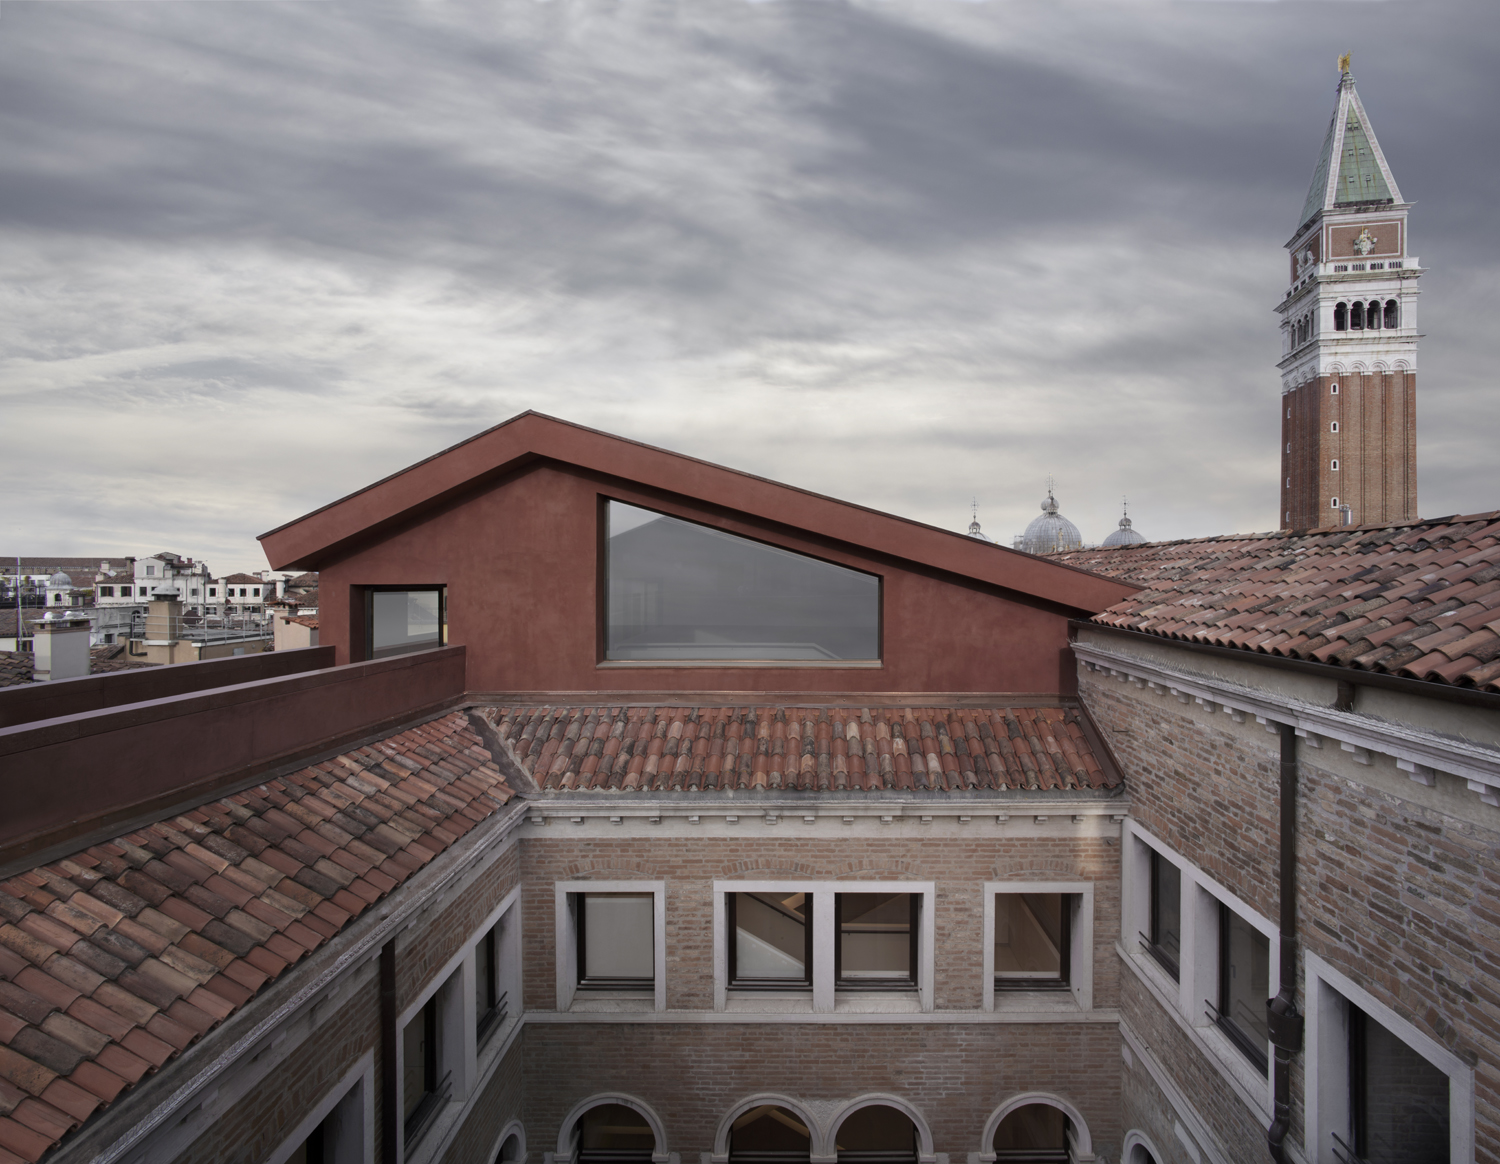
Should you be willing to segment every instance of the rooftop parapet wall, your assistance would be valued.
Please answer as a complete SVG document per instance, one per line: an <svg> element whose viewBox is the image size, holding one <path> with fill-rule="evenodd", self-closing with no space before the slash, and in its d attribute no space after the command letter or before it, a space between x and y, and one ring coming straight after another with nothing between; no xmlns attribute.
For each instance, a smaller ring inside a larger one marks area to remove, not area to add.
<svg viewBox="0 0 1500 1164"><path fill-rule="evenodd" d="M90 675L70 680L0 689L0 728L62 717L295 674L334 666L333 648L318 648L230 657L163 667Z"/></svg>
<svg viewBox="0 0 1500 1164"><path fill-rule="evenodd" d="M465 649L450 647L377 661L258 681L0 728L0 800L7 808L0 821L0 867L63 842L101 833L147 814L204 799L235 783L457 704L465 690Z"/></svg>

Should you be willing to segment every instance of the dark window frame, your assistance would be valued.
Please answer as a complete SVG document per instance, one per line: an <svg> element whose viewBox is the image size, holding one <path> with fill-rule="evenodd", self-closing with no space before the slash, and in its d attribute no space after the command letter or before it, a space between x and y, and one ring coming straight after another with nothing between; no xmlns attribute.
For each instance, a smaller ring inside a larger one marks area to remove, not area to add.
<svg viewBox="0 0 1500 1164"><path fill-rule="evenodd" d="M1169 866L1178 876L1178 890L1179 956L1182 903L1182 881L1181 868L1165 858L1154 849L1147 846L1149 854L1149 920L1145 946L1147 951L1160 966L1176 981L1180 981L1181 968L1180 959L1174 960L1162 944L1160 881L1161 866Z"/></svg>
<svg viewBox="0 0 1500 1164"><path fill-rule="evenodd" d="M423 1083L425 1090L419 1103L404 1120L403 1139L408 1152L432 1124L436 1116L446 1103L451 1092L451 1072L439 1079L437 1074L440 1063L439 1039L440 1035L439 996L441 987L422 1006L407 1024L420 1018L424 1025Z"/></svg>
<svg viewBox="0 0 1500 1164"><path fill-rule="evenodd" d="M568 894L574 928L576 960L576 990L601 990L630 991L643 993L654 992L656 977L663 968L656 965L656 917L655 894L651 891L620 891L591 893L586 890ZM653 955L653 974L649 977L593 977L586 975L587 959L586 946L587 936L585 898L592 897L644 897L652 900L652 924L651 943Z"/></svg>
<svg viewBox="0 0 1500 1164"><path fill-rule="evenodd" d="M857 896L876 895L882 892L907 895L909 902L909 964L910 970L907 979L893 977L877 979L860 978L852 979L845 978L842 972L842 952L843 898L851 894L834 891L834 978L836 990L864 992L916 991L920 989L920 925L923 893L894 888L888 891L849 891Z"/></svg>
<svg viewBox="0 0 1500 1164"><path fill-rule="evenodd" d="M1239 1027L1230 1014L1230 965L1231 919L1239 917L1224 902L1217 902L1218 918L1218 964L1216 978L1216 1001L1210 1004L1210 1016L1215 1024L1256 1068L1263 1076L1267 1073L1269 1065L1267 1045L1261 1043ZM1270 951L1267 942L1267 980L1269 984Z"/></svg>
<svg viewBox="0 0 1500 1164"><path fill-rule="evenodd" d="M609 564L609 505L615 503L654 513L786 553L798 555L815 561L876 579L876 656L869 659L807 660L786 659L776 660L747 659L737 660L711 660L706 664L731 669L749 666L761 669L772 667L829 669L843 665L867 668L885 666L885 576L870 569L865 569L784 545L738 528L720 528L704 520L705 515L688 516L654 504L602 493L597 495L596 522L596 666L674 667L707 665L701 660L619 660L609 658L610 569Z"/></svg>
<svg viewBox="0 0 1500 1164"><path fill-rule="evenodd" d="M814 893L805 892L806 914L804 925L804 979L739 977L737 970L738 953L737 900L740 892L757 892L728 890L726 894L725 913L727 921L728 988L743 990L769 990L799 992L809 991L813 984L813 907Z"/></svg>
<svg viewBox="0 0 1500 1164"><path fill-rule="evenodd" d="M374 603L370 597L376 592L422 592L435 591L438 595L438 640L437 644L411 647L407 650L389 653L378 657L385 658L448 646L448 608L446 584L411 584L407 585L368 585L360 587L364 629L362 639L362 661L376 660L373 641L374 631Z"/></svg>
<svg viewBox="0 0 1500 1164"><path fill-rule="evenodd" d="M1072 990L1073 928L1082 907L1083 893L1058 891L1055 895L1062 899L1060 909L1059 975L1001 976L998 971L993 974L994 989L998 992ZM1014 892L997 890L994 897L1015 896L1028 896L1028 891ZM1029 894L1033 896L1050 896L1053 894ZM995 907L998 913L998 899Z"/></svg>
<svg viewBox="0 0 1500 1164"><path fill-rule="evenodd" d="M475 947L484 947L488 953L487 970L479 984L483 994L481 1001L487 1004L486 1009L476 1015L476 1039L482 1045L489 1034L502 1025L508 1013L508 994L500 988L501 972L500 965L501 937L509 914L498 919L481 937ZM480 967L476 964L476 975L480 974Z"/></svg>

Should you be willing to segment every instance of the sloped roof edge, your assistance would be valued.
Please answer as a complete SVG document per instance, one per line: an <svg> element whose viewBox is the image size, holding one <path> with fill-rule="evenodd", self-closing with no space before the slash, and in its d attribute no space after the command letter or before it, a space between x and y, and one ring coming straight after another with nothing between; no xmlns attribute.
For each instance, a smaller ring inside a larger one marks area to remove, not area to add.
<svg viewBox="0 0 1500 1164"><path fill-rule="evenodd" d="M366 487L259 536L272 569L313 569L333 554L474 486L538 460L551 460L610 475L910 561L1095 614L1128 596L1136 587L1057 562L971 539L967 536L528 410Z"/></svg>

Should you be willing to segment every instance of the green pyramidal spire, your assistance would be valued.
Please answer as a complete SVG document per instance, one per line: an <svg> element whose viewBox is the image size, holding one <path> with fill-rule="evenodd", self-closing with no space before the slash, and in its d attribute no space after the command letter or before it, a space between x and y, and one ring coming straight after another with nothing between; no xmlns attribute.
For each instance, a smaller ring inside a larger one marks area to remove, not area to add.
<svg viewBox="0 0 1500 1164"><path fill-rule="evenodd" d="M1299 222L1305 223L1319 211L1369 202L1401 202L1401 197L1355 88L1353 77L1346 67L1341 73L1337 103L1323 145Z"/></svg>

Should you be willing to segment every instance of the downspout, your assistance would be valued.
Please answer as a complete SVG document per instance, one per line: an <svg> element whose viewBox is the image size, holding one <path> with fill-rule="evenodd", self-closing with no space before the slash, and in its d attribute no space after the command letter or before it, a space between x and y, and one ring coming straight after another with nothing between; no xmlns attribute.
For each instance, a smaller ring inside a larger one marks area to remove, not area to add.
<svg viewBox="0 0 1500 1164"><path fill-rule="evenodd" d="M398 1033L396 939L392 936L382 947L379 958L379 977L381 1044L381 1074L380 1091L382 1159L387 1164L398 1164L402 1157L400 1109L400 1078L398 1073L397 1054Z"/></svg>
<svg viewBox="0 0 1500 1164"><path fill-rule="evenodd" d="M1280 723L1280 795L1279 948L1280 990L1267 1004L1269 1033L1274 1052L1273 1091L1274 1119L1267 1131L1268 1150L1276 1164L1288 1164L1289 1159L1284 1144L1291 1127L1291 1068L1293 1056L1302 1048L1303 1020L1296 1005L1296 890L1297 740L1293 725Z"/></svg>

